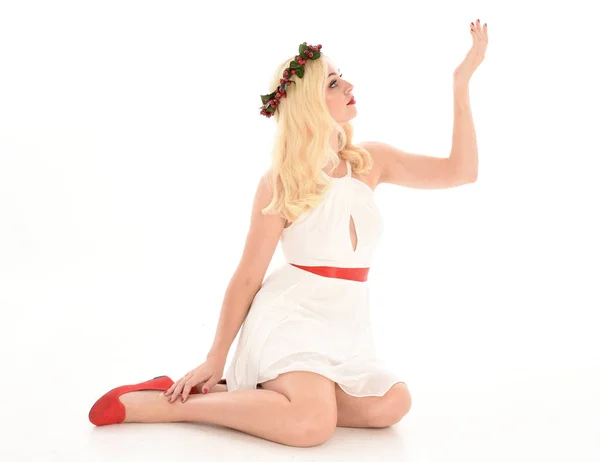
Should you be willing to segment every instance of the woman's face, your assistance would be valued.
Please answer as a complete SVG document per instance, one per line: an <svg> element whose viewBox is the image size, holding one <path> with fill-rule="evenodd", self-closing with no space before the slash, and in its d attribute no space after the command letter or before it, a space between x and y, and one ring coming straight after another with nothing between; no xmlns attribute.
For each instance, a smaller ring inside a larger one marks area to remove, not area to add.
<svg viewBox="0 0 600 462"><path fill-rule="evenodd" d="M352 119L356 116L356 104L347 105L353 98L352 92L353 85L340 77L343 75L338 73L339 69L338 70L332 62L328 61L328 75L325 81L324 94L324 98L331 115L338 123L342 124Z"/></svg>

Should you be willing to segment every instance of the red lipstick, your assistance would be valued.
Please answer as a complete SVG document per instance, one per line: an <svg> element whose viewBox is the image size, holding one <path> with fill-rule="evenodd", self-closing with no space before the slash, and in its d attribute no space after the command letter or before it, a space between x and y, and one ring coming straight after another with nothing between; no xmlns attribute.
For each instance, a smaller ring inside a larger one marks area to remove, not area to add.
<svg viewBox="0 0 600 462"><path fill-rule="evenodd" d="M354 96L349 103L346 104L348 105L355 104L355 101Z"/></svg>

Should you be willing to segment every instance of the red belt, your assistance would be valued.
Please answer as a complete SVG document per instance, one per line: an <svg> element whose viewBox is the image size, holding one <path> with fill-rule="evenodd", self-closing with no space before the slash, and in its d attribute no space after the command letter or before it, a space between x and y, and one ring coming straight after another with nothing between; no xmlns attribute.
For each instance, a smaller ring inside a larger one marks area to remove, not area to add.
<svg viewBox="0 0 600 462"><path fill-rule="evenodd" d="M323 276L328 277L345 279L359 281L363 282L368 280L367 279L368 274L370 267L362 268L347 268L323 266L307 266L292 264L291 265L310 272Z"/></svg>

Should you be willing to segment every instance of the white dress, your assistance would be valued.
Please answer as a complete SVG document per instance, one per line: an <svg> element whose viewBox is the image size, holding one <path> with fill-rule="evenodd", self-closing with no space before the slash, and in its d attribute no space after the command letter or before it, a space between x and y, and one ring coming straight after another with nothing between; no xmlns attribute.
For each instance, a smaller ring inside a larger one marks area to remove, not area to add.
<svg viewBox="0 0 600 462"><path fill-rule="evenodd" d="M286 263L271 273L265 280L254 298L240 332L235 354L225 374L228 391L257 388L258 384L275 378L280 374L291 371L309 371L320 374L337 383L343 391L355 397L382 396L400 379L378 359L374 348L370 317L368 282L322 276L291 265L350 267L369 267L375 249L383 230L382 219L374 200L374 192L368 185L353 177L350 164L346 161L347 173L344 177L335 178L321 172L334 183L318 206L303 213L284 231L280 239ZM357 242L355 251L350 236L350 217L354 220Z"/></svg>

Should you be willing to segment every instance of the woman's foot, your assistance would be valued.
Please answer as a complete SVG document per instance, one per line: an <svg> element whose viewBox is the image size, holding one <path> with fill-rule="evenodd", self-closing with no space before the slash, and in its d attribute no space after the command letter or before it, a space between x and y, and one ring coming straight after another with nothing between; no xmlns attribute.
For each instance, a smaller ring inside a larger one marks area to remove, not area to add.
<svg viewBox="0 0 600 462"><path fill-rule="evenodd" d="M163 392L167 390L172 386L173 382L168 376L160 376L147 381L136 384L117 387L106 393L97 400L89 411L89 419L91 423L97 426L107 425L119 423L126 421L139 421L137 415L137 411L140 407L148 407L142 404L148 402L149 395L155 403L161 403L158 399ZM168 405L166 398L163 394L163 404ZM125 408L126 403L130 409ZM128 397L129 393L133 396Z"/></svg>

